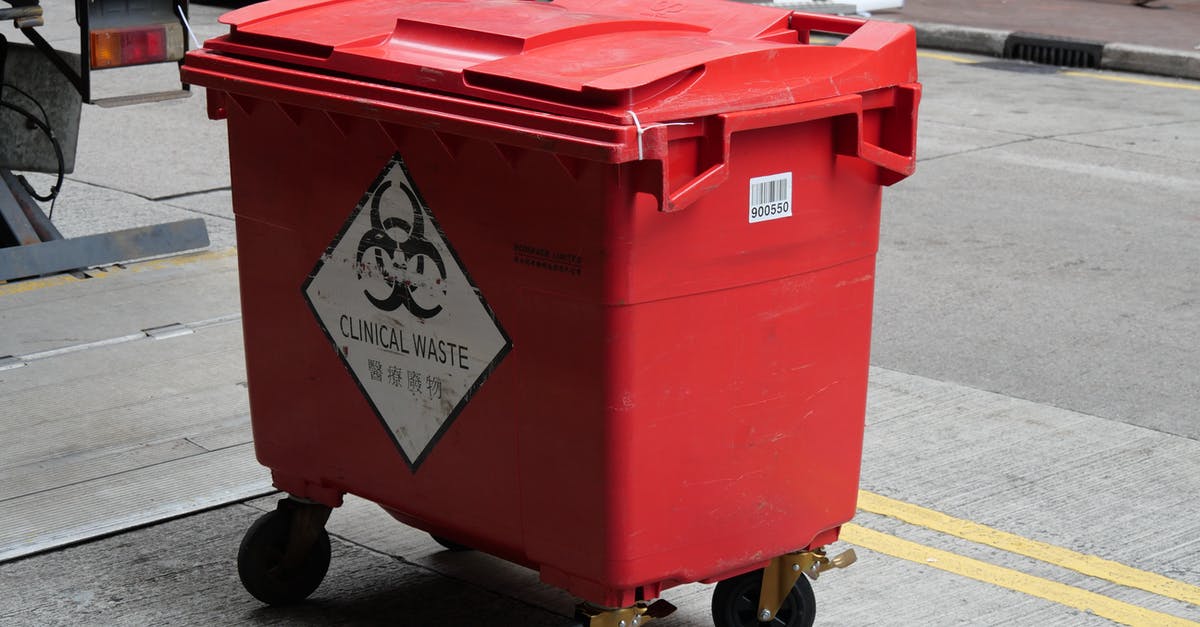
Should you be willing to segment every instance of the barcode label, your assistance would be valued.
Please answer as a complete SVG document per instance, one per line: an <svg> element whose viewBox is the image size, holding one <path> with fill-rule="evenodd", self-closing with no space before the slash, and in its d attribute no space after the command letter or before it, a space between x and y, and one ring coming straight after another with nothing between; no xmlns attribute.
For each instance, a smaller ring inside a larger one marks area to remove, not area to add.
<svg viewBox="0 0 1200 627"><path fill-rule="evenodd" d="M748 218L751 223L790 217L792 213L792 172L786 172L772 175L751 178L749 188L749 209Z"/></svg>

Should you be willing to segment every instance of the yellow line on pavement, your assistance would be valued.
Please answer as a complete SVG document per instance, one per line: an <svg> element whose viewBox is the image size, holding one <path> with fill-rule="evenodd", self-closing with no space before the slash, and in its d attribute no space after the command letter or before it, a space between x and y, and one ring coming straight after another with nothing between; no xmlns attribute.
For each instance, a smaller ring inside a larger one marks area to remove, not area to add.
<svg viewBox="0 0 1200 627"><path fill-rule="evenodd" d="M175 256L135 263L124 267L124 272L137 272L172 267L177 267L205 261L216 260L236 256L236 248L226 249ZM0 296L10 295L75 283L82 281L108 277L117 272L111 268L107 271L91 274L91 279L79 279L69 274L65 274L39 279L26 280L0 284Z"/></svg>
<svg viewBox="0 0 1200 627"><path fill-rule="evenodd" d="M1093 72L1073 71L1062 71L1058 73L1063 76L1079 77L1155 87L1200 91L1200 84L1194 83L1146 79ZM962 64L978 64L979 60L954 55L922 50L918 50L917 57L952 62Z"/></svg>
<svg viewBox="0 0 1200 627"><path fill-rule="evenodd" d="M0 284L0 296L20 293L62 285L77 282L80 280L71 275L64 274L42 279L29 280L12 283L8 283Z"/></svg>
<svg viewBox="0 0 1200 627"><path fill-rule="evenodd" d="M237 256L237 248L228 248L183 255L172 256L140 262L125 267L127 271L134 272L189 265L193 263L224 259Z"/></svg>
<svg viewBox="0 0 1200 627"><path fill-rule="evenodd" d="M864 511L897 519L904 522L1049 563L1100 579L1200 606L1200 587L1149 572L1130 567L1120 563L1031 539L905 502L863 490L859 494L858 508Z"/></svg>
<svg viewBox="0 0 1200 627"><path fill-rule="evenodd" d="M977 60L948 54L931 52L922 50L919 50L916 55L920 58L927 58L965 64L974 64L979 62Z"/></svg>
<svg viewBox="0 0 1200 627"><path fill-rule="evenodd" d="M1089 591L923 545L849 523L841 528L840 539L863 548L1019 592L1109 619L1126 625L1164 627L1195 627L1198 623L1120 601Z"/></svg>
<svg viewBox="0 0 1200 627"><path fill-rule="evenodd" d="M1098 73L1074 71L1065 71L1060 73L1065 76L1079 77L1148 86L1157 87L1178 89L1200 91L1200 84L1135 78L1131 77L1102 74Z"/></svg>

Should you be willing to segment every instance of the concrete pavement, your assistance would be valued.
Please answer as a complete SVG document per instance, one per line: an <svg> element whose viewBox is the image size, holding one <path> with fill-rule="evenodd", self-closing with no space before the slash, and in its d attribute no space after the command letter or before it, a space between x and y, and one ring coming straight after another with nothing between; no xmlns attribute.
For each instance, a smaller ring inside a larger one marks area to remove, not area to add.
<svg viewBox="0 0 1200 627"><path fill-rule="evenodd" d="M886 192L863 480L863 510L845 538L857 544L861 563L816 582L820 625L1052 624L1193 624L1200 621L1200 432L1196 412L1200 306L1197 166L1200 162L1200 84L1110 73L1064 72L983 57L922 52L923 100L918 175ZM247 624L554 625L569 610L570 599L537 583L535 574L479 554L447 554L420 533L403 527L368 503L353 499L329 521L335 548L333 569L309 605L287 610L264 609L240 590L233 561L240 535L270 499L222 507L72 547L0 564L0 624ZM59 204L64 230L80 233L185 213L205 214L214 233L231 235L222 125L207 121L199 95L187 100L113 110L86 108L79 166ZM18 324L27 340L75 336L82 325L66 316L1 317L6 332ZM661 625L706 625L709 587L687 586L666 595L682 609ZM165 308L143 307L118 319L135 330L172 322L190 323L186 299ZM69 281L40 287L40 298L70 304L83 287ZM194 25L204 36L217 33L216 9L193 5ZM231 292L196 291L210 312L237 306ZM87 351L45 358L48 383ZM196 334L147 345L189 356ZM240 355L223 352L212 371L240 368ZM170 132L185 147L141 149ZM146 498L168 500L177 495L162 486L147 487ZM15 371L0 371L0 395L11 389ZM91 340L125 334L118 324ZM15 311L7 294L0 308Z"/></svg>

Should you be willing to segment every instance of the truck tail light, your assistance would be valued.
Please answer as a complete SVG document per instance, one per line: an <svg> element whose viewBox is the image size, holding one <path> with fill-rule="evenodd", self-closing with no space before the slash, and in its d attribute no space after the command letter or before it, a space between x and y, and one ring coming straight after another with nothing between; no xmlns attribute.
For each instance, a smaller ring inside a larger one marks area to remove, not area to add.
<svg viewBox="0 0 1200 627"><path fill-rule="evenodd" d="M90 68L101 69L178 60L184 56L185 49L183 27L177 22L171 22L130 27L95 30L90 31Z"/></svg>

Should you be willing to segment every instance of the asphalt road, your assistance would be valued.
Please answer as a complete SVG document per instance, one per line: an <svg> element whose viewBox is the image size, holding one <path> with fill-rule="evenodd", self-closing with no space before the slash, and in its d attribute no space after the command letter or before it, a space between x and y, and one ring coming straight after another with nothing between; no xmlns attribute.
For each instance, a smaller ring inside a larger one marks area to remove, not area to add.
<svg viewBox="0 0 1200 627"><path fill-rule="evenodd" d="M1067 72L975 57L923 52L918 174L885 192L863 487L886 498L865 509L844 539L858 548L861 564L816 583L820 625L1046 624L1051 625L1168 624L1164 615L1200 620L1200 418L1200 174L1200 83L1105 73ZM569 609L569 598L536 584L536 576L482 556L447 554L357 500L333 515L334 567L309 605L289 610L264 609L240 590L232 560L241 533L266 502L233 505L88 543L0 565L0 623L12 625L78 624L242 624L555 625ZM205 118L200 94L190 99L111 110L86 108L78 168L57 207L64 231L78 233L194 215L206 217L218 246L233 243L223 126ZM682 609L661 625L705 625L707 591L692 585L667 596ZM1083 573L1059 548L1137 569L1124 575ZM928 509L984 526L975 536L950 533ZM218 33L214 9L193 5L194 24L202 36ZM1030 538L1046 543L1026 555L1016 548Z"/></svg>
<svg viewBox="0 0 1200 627"><path fill-rule="evenodd" d="M1009 62L960 63L941 56L925 56L920 71L927 95L922 105L919 173L885 195L872 363L889 368L975 387L1199 440L1200 298L1200 94L1195 83L1139 84L1106 80L1111 74L1060 72Z"/></svg>

